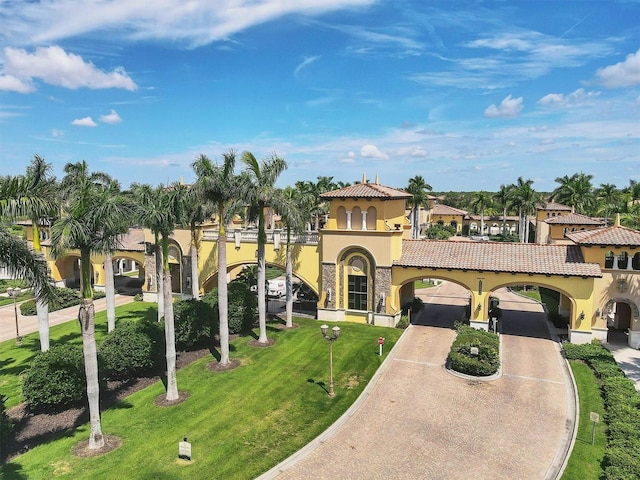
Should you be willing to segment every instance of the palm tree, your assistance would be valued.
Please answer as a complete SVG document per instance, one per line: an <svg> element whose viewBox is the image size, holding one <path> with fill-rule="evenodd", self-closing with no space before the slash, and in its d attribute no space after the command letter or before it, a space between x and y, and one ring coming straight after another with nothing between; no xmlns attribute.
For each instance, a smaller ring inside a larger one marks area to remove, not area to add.
<svg viewBox="0 0 640 480"><path fill-rule="evenodd" d="M192 297L196 300L200 300L200 291L198 267L198 253L199 235L198 226L206 220L211 218L212 210L206 202L201 201L198 193L193 187L185 191L184 205L185 211L185 218L189 227L191 236L190 249L191 271L191 291Z"/></svg>
<svg viewBox="0 0 640 480"><path fill-rule="evenodd" d="M258 282L257 286L258 300L259 328L260 332L258 342L266 345L269 341L266 334L265 268L265 249L266 239L264 209L270 207L281 212L281 203L275 183L280 175L287 167L285 160L274 154L259 163L251 152L243 152L242 160L246 167L245 171L251 182L251 188L247 191L245 199L250 206L249 217L258 219Z"/></svg>
<svg viewBox="0 0 640 480"><path fill-rule="evenodd" d="M152 229L154 236L154 243L150 247L154 254L155 262L155 272L157 315L158 322L163 321L164 315L164 293L162 272L163 268L162 251L159 232ZM146 210L158 208L159 204L155 201L156 197L156 190L150 184L144 184L132 183L130 193L137 204ZM138 217L144 225L144 220L139 213Z"/></svg>
<svg viewBox="0 0 640 480"><path fill-rule="evenodd" d="M409 179L408 186L404 189L413 196L408 202L410 204L412 211L412 238L419 238L420 234L420 208L428 199L427 191L431 191L432 187L428 184L426 182L422 176L418 175Z"/></svg>
<svg viewBox="0 0 640 480"><path fill-rule="evenodd" d="M121 247L120 240L123 234L128 231L130 218L134 211L134 206L129 197L122 194L120 190L120 186L118 182L114 180L107 185L104 197L104 203L103 208L112 208L116 213L118 209L124 208L128 215L124 217L118 217L114 212L110 224L105 226L104 237L111 240L103 251L104 257L105 283L105 295L108 332L114 331L116 318L115 311L115 288L112 253L115 247ZM108 247L113 244L114 248Z"/></svg>
<svg viewBox="0 0 640 480"><path fill-rule="evenodd" d="M2 189L2 215L13 219L26 216L31 220L33 231L33 249L37 255L42 255L39 230L39 224L44 219L48 220L57 215L58 208L56 199L57 193L55 178L51 176L51 165L46 163L42 157L35 155L28 167L25 176L13 177L5 177ZM41 351L47 351L49 347L49 314L48 303L45 298L38 298L36 301L39 335Z"/></svg>
<svg viewBox="0 0 640 480"><path fill-rule="evenodd" d="M217 214L219 221L219 231L217 247L218 265L218 299L219 329L221 356L219 363L223 365L229 364L228 288L227 281L227 274L226 233L225 226L229 216L234 212L239 201L242 197L241 177L234 174L236 158L235 151L231 150L223 154L223 165L214 164L206 155L200 155L192 165L197 177L194 186L194 190L202 201L210 203Z"/></svg>
<svg viewBox="0 0 640 480"><path fill-rule="evenodd" d="M302 196L297 190L290 187L287 187L281 191L281 196L283 201L278 212L283 220L286 230L286 259L285 263L286 307L286 328L293 328L292 318L293 314L293 290L292 286L293 268L291 241L291 230L300 233L304 228L304 220L305 205L309 205L309 201Z"/></svg>
<svg viewBox="0 0 640 480"><path fill-rule="evenodd" d="M471 208L474 209L474 212L480 212L481 216L481 235L484 235L485 228L484 217L485 209L489 208L492 204L492 197L488 192L484 191L480 191L475 194L473 200L471 204Z"/></svg>
<svg viewBox="0 0 640 480"><path fill-rule="evenodd" d="M176 225L183 224L185 216L184 199L186 187L176 182L167 187L160 185L153 190L153 194L149 199L150 203L143 205L139 212L140 221L155 234L159 236L162 250L162 273L165 339L167 370L166 400L170 402L180 399L177 385L176 368L175 329L173 309L171 279L168 250L169 250L169 239L174 230Z"/></svg>
<svg viewBox="0 0 640 480"><path fill-rule="evenodd" d="M594 214L597 202L595 192L591 183L593 176L581 172L574 174L570 177L566 175L555 179L555 182L560 184L551 194L550 198L554 201L574 207L576 212L588 215Z"/></svg>
<svg viewBox="0 0 640 480"><path fill-rule="evenodd" d="M510 201L512 185L507 186L507 185L502 184L499 191L493 195L493 199L497 204L501 206L503 210L502 219L502 235L506 237L506 219L508 210L508 206Z"/></svg>
<svg viewBox="0 0 640 480"><path fill-rule="evenodd" d="M124 204L108 201L111 179L108 175L98 172L90 173L86 162L82 161L74 164L70 163L64 167L65 176L61 182L62 217L53 224L51 242L54 256L58 256L68 249L75 249L80 251L81 289L82 302L80 306L78 318L81 326L90 420L90 428L89 449L97 449L104 446L99 409L99 384L97 354L95 338L95 315L93 303L93 292L91 284L91 254L115 248L114 238L107 233L117 230L120 218L127 217L130 213Z"/></svg>
<svg viewBox="0 0 640 480"><path fill-rule="evenodd" d="M601 184L596 193L597 199L599 201L600 207L599 211L604 212L604 220L606 225L610 213L620 213L621 207L622 207L621 203L623 199L621 190L620 192L615 185L609 183L607 184Z"/></svg>
<svg viewBox="0 0 640 480"><path fill-rule="evenodd" d="M513 185L511 199L512 205L518 209L520 220L520 241L527 243L529 236L529 215L536 212L537 207L542 203L542 196L532 188L533 180L525 180L521 177L519 177L516 185Z"/></svg>

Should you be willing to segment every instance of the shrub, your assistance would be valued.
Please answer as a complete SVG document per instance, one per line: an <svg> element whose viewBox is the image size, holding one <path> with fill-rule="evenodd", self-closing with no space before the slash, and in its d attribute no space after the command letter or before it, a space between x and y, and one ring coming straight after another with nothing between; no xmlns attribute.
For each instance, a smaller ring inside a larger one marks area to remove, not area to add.
<svg viewBox="0 0 640 480"><path fill-rule="evenodd" d="M232 334L242 333L251 329L253 325L256 313L257 299L244 282L235 281L228 284L228 312L229 332ZM213 289L203 297L203 301L210 305L214 310L217 319L218 312L217 289Z"/></svg>
<svg viewBox="0 0 640 480"><path fill-rule="evenodd" d="M409 325L409 319L408 315L401 315L401 317L397 324L396 323L396 328L401 329L406 329Z"/></svg>
<svg viewBox="0 0 640 480"><path fill-rule="evenodd" d="M499 367L499 337L493 333L475 329L467 326L459 326L457 336L451 347L449 355L450 366L453 370L470 375L479 376L488 376L496 373ZM477 347L478 351L478 355L471 355L471 347Z"/></svg>
<svg viewBox="0 0 640 480"><path fill-rule="evenodd" d="M115 330L110 333L99 348L99 357L105 378L123 378L135 376L152 370L156 365L158 348L154 345L155 341L144 331L144 327L138 323L121 322Z"/></svg>
<svg viewBox="0 0 640 480"><path fill-rule="evenodd" d="M49 311L54 311L76 305L81 304L81 296L79 291L64 287L56 289L56 300L49 305ZM35 315L37 313L35 300L30 300L22 303L20 306L21 314L25 316ZM93 296L94 300L106 297L104 292L94 291Z"/></svg>
<svg viewBox="0 0 640 480"><path fill-rule="evenodd" d="M424 308L424 302L420 298L414 297L414 299L410 302L405 303L402 307L402 311L401 315L407 315L410 308L412 315L416 314Z"/></svg>
<svg viewBox="0 0 640 480"><path fill-rule="evenodd" d="M143 301L143 295L141 294L136 294L134 297L134 301L138 302Z"/></svg>
<svg viewBox="0 0 640 480"><path fill-rule="evenodd" d="M47 352L38 352L24 375L23 382L23 395L26 401L32 409L59 409L77 402L84 397L86 384L82 348L72 345L57 345L51 347Z"/></svg>
<svg viewBox="0 0 640 480"><path fill-rule="evenodd" d="M13 429L13 424L11 420L8 416L6 412L5 402L6 398L5 396L0 394L0 464L4 458L4 452L9 440L11 432Z"/></svg>
<svg viewBox="0 0 640 480"><path fill-rule="evenodd" d="M212 338L212 334L215 334L218 325L217 320L218 315L207 302L191 299L177 302L174 306L175 336L177 345L182 348L190 348L199 343L208 339Z"/></svg>

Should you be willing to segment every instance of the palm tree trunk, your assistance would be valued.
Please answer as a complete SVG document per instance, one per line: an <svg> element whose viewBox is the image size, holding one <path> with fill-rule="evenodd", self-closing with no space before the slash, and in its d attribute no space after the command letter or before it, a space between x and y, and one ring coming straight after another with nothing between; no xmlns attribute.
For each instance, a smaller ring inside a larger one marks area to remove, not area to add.
<svg viewBox="0 0 640 480"><path fill-rule="evenodd" d="M163 257L160 245L156 242L155 251L156 282L158 313L158 321L161 321L165 314L164 303L164 299L163 262Z"/></svg>
<svg viewBox="0 0 640 480"><path fill-rule="evenodd" d="M48 303L46 300L38 299L36 301L36 308L37 314L39 335L41 351L48 351L50 346L49 331L49 314ZM37 255L42 255L39 235L39 229L36 221L32 221L33 233L33 248Z"/></svg>
<svg viewBox="0 0 640 480"><path fill-rule="evenodd" d="M265 250L266 236L264 228L264 219L263 208L260 208L259 216L258 237L257 279L258 306L259 324L259 343L268 343L268 340L266 332L266 304L265 285L266 281L265 260Z"/></svg>
<svg viewBox="0 0 640 480"><path fill-rule="evenodd" d="M106 252L104 261L105 279L106 309L107 313L108 332L115 330L115 323L116 319L115 314L115 289L114 282L113 261L111 252Z"/></svg>
<svg viewBox="0 0 640 480"><path fill-rule="evenodd" d="M97 449L104 446L104 439L102 434L99 405L99 386L98 373L97 350L95 339L95 313L92 296L90 255L90 251L81 251L81 265L82 301L79 311L78 318L82 332L83 353L87 386L87 394L90 418L90 426L89 449Z"/></svg>
<svg viewBox="0 0 640 480"><path fill-rule="evenodd" d="M228 312L228 294L227 273L226 234L223 222L220 222L218 241L218 302L219 324L220 350L220 364L225 365L229 364L229 335ZM218 217L223 218L223 213L221 210Z"/></svg>
<svg viewBox="0 0 640 480"><path fill-rule="evenodd" d="M199 300L200 298L199 288L198 269L198 252L196 244L192 243L190 248L191 268L191 281L192 295L195 300Z"/></svg>
<svg viewBox="0 0 640 480"><path fill-rule="evenodd" d="M167 377L167 382L166 401L173 401L178 400L179 396L177 384L176 367L175 327L174 322L171 283L171 276L168 261L168 239L163 237L162 243L163 253L163 286L165 337L166 349Z"/></svg>
<svg viewBox="0 0 640 480"><path fill-rule="evenodd" d="M502 232L503 236L506 236L506 219L507 211L506 207L507 206L503 207L503 215L502 228Z"/></svg>
<svg viewBox="0 0 640 480"><path fill-rule="evenodd" d="M485 227L484 216L484 209L482 209L481 212L481 236L485 235L484 234Z"/></svg>
<svg viewBox="0 0 640 480"><path fill-rule="evenodd" d="M292 318L293 304L292 279L292 272L293 268L292 263L292 254L290 240L290 229L288 226L287 231L286 258L286 306L286 328L292 328L293 326Z"/></svg>

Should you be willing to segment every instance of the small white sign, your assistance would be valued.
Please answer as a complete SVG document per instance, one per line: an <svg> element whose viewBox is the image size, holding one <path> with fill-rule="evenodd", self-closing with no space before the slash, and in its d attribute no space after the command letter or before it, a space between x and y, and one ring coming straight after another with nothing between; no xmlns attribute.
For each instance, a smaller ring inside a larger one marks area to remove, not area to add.
<svg viewBox="0 0 640 480"><path fill-rule="evenodd" d="M183 441L179 442L179 458L189 460L191 460L192 449L191 448L191 443L187 442L185 438L185 441Z"/></svg>
<svg viewBox="0 0 640 480"><path fill-rule="evenodd" d="M600 418L599 414L595 412L590 412L590 420L593 422L598 423Z"/></svg>

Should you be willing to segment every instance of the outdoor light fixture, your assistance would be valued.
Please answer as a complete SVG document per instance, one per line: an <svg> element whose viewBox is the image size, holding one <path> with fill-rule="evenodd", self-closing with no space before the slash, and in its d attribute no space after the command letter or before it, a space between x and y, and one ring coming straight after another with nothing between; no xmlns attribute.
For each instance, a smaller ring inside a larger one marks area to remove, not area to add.
<svg viewBox="0 0 640 480"><path fill-rule="evenodd" d="M22 341L21 337L19 333L18 315L17 306L17 299L21 293L21 289L16 287L16 288L9 287L6 291L9 296L13 299L14 307L15 318L16 338L16 345L21 347Z"/></svg>
<svg viewBox="0 0 640 480"><path fill-rule="evenodd" d="M241 246L241 230L235 230L234 233L234 238L235 248L236 250L240 250Z"/></svg>
<svg viewBox="0 0 640 480"><path fill-rule="evenodd" d="M327 291L327 299L330 303L331 302L332 296L332 292L331 288L328 288Z"/></svg>
<svg viewBox="0 0 640 480"><path fill-rule="evenodd" d="M332 348L333 342L339 338L340 333L340 329L337 325L332 328L332 336L327 335L329 327L325 323L320 327L322 336L329 342L330 360L330 379L329 390L328 395L333 398L335 394L334 392L333 373Z"/></svg>
<svg viewBox="0 0 640 480"><path fill-rule="evenodd" d="M619 292L624 293L627 287L626 282L624 279L621 279L617 281L617 284Z"/></svg>
<svg viewBox="0 0 640 480"><path fill-rule="evenodd" d="M578 318L580 321L584 320L585 316L584 311L580 311L582 312L579 314Z"/></svg>
<svg viewBox="0 0 640 480"><path fill-rule="evenodd" d="M478 306L477 304L476 310L480 311L482 307L480 302L479 304L478 302Z"/></svg>
<svg viewBox="0 0 640 480"><path fill-rule="evenodd" d="M600 317L601 313L601 312L599 308L597 308L595 312L595 316L598 317Z"/></svg>

